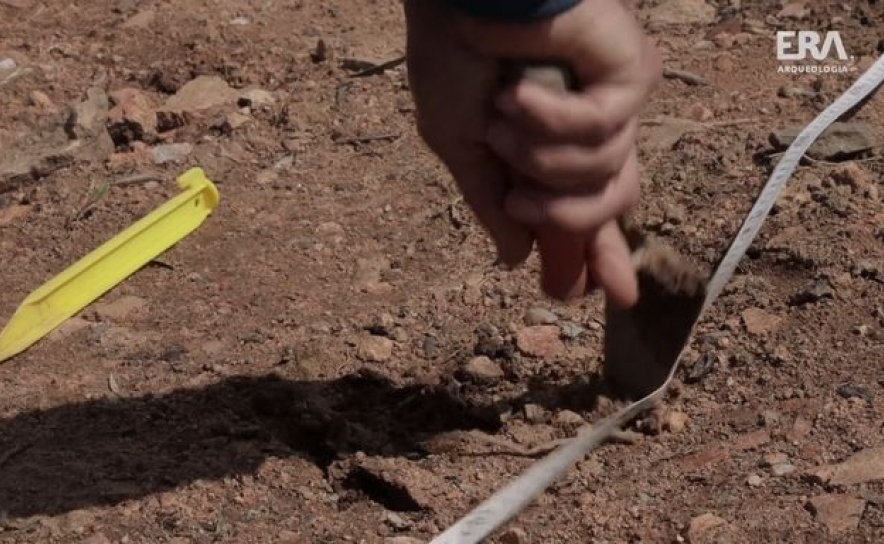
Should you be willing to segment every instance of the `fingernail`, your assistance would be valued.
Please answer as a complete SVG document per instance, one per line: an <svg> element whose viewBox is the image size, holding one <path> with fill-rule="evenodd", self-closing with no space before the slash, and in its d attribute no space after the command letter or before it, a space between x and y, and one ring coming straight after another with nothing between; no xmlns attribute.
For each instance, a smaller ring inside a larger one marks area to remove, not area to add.
<svg viewBox="0 0 884 544"><path fill-rule="evenodd" d="M520 193L513 193L507 198L506 205L506 212L516 220L523 223L534 226L542 224L545 220L545 214L541 205L524 194Z"/></svg>

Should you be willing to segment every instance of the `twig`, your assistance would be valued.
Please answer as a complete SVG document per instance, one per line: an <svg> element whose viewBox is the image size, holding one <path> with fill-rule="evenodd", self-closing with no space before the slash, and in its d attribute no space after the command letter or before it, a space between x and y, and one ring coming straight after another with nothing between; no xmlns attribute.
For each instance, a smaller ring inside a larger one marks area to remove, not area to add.
<svg viewBox="0 0 884 544"><path fill-rule="evenodd" d="M708 81L701 76L687 71L674 69L665 68L663 71L663 76L668 79L677 79L689 85L697 86L700 85L707 85Z"/></svg>
<svg viewBox="0 0 884 544"><path fill-rule="evenodd" d="M401 134L384 134L380 135L371 135L347 138L339 140L336 143L340 145L347 145L367 143L378 141L393 141L399 138Z"/></svg>
<svg viewBox="0 0 884 544"><path fill-rule="evenodd" d="M111 187L118 186L126 186L154 181L163 181L164 177L157 173L141 173L124 177L115 181L107 182L103 183L95 190L90 189L84 203L79 207L77 211L68 222L68 225L73 222L78 221L82 216L108 193Z"/></svg>
<svg viewBox="0 0 884 544"><path fill-rule="evenodd" d="M640 125L647 126L659 126L667 124L678 124L683 126L689 130L694 130L704 128L721 128L755 123L762 121L757 118L743 118L704 122L695 121L690 119L658 117L649 119L642 120Z"/></svg>
<svg viewBox="0 0 884 544"><path fill-rule="evenodd" d="M396 58L360 71L350 75L352 78L372 76L380 74L405 62L406 58L404 55Z"/></svg>

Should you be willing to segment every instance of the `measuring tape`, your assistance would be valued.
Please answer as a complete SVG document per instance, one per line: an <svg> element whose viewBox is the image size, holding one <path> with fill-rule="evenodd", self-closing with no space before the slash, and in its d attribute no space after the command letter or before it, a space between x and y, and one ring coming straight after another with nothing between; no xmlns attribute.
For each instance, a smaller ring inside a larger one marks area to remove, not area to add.
<svg viewBox="0 0 884 544"><path fill-rule="evenodd" d="M701 317L722 291L755 238L784 186L808 149L830 125L872 93L884 82L884 57L879 57L873 65L846 91L804 128L782 156L707 285L707 292L702 309L664 384L646 397L595 424L585 426L574 439L563 445L532 466L519 477L497 492L436 538L429 544L477 544L518 514L576 463L601 444L624 425L649 408L664 395L679 366L680 361Z"/></svg>

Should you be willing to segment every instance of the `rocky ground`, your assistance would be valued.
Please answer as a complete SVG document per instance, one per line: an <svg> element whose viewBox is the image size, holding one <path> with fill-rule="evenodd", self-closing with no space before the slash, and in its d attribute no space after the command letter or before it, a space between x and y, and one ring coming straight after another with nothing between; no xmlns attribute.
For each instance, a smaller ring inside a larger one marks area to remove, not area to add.
<svg viewBox="0 0 884 544"><path fill-rule="evenodd" d="M522 454L610 411L610 400L598 395L597 369L604 324L598 295L573 306L555 305L538 294L536 261L511 274L493 268L491 247L443 171L416 137L404 69L402 19L398 2L168 2L153 0L62 2L0 0L0 258L3 264L0 315L9 316L31 290L177 192L173 179L191 166L202 166L221 191L222 204L200 229L29 351L0 366L0 542L169 543L424 543L534 461ZM728 289L702 322L658 434L637 422L630 443L612 443L593 453L491 541L504 543L577 542L880 542L884 536L884 368L884 203L881 196L884 95L877 95L816 147L795 175ZM869 0L849 4L723 0L642 1L634 7L664 51L668 77L647 109L641 135L644 195L639 222L709 270L724 250L795 126L802 127L851 83L857 74L780 74L774 48L775 30L839 30L855 65L866 67L881 49L882 4Z"/></svg>

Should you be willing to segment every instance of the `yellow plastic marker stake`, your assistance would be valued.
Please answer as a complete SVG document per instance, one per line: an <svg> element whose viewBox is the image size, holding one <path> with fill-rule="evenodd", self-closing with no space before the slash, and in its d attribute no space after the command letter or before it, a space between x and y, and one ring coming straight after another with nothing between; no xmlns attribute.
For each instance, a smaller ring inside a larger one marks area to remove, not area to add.
<svg viewBox="0 0 884 544"><path fill-rule="evenodd" d="M218 205L220 197L217 189L200 168L193 168L180 176L177 181L183 192L170 200L131 226L31 293L16 311L0 335L0 363L24 351L64 322L181 240L198 227Z"/></svg>

